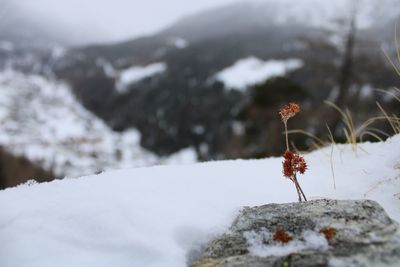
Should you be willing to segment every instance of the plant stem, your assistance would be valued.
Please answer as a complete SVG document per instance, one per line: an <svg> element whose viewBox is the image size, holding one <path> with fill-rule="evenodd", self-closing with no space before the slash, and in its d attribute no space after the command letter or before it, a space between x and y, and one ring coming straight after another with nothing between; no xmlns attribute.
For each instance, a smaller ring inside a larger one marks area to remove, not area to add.
<svg viewBox="0 0 400 267"><path fill-rule="evenodd" d="M302 202L300 191L298 185L297 187L297 183L294 183L297 191L298 197L298 201L301 202Z"/></svg>
<svg viewBox="0 0 400 267"><path fill-rule="evenodd" d="M302 193L301 194L306 202L307 202L307 199L299 183L298 182L296 177L294 177L295 182L296 186L297 188L298 186L298 190Z"/></svg>
<svg viewBox="0 0 400 267"><path fill-rule="evenodd" d="M290 151L289 146L288 135L287 124L287 120L285 120L283 121L285 128L286 143L287 152L288 151Z"/></svg>

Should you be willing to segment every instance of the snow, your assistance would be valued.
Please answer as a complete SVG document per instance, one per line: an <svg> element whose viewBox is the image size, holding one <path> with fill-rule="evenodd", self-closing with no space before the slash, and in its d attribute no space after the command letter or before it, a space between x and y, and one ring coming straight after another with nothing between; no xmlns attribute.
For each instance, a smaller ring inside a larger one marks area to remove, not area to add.
<svg viewBox="0 0 400 267"><path fill-rule="evenodd" d="M282 158L268 158L260 160L238 160L176 166L162 166L111 171L75 179L66 179L40 184L31 183L0 191L0 265L4 267L57 266L61 267L80 266L90 267L119 266L179 267L185 266L189 251L195 250L215 235L226 231L241 207L297 201L296 190L288 179L282 178L281 167ZM378 201L393 219L400 221L400 134L380 143L360 143L355 153L351 145L335 145L304 155L311 168L299 180L308 198L369 199ZM303 241L289 245L290 250L323 245L321 237L305 233ZM333 166L336 183L334 190L331 166ZM276 250L288 248L266 248Z"/></svg>
<svg viewBox="0 0 400 267"><path fill-rule="evenodd" d="M162 73L166 71L167 67L166 63L162 62L154 63L146 66L133 66L127 69L120 71L118 80L116 84L117 90L122 93L126 91L128 86L131 84L136 83L142 80Z"/></svg>
<svg viewBox="0 0 400 267"><path fill-rule="evenodd" d="M243 123L244 122L238 121L234 121L231 126L232 128L232 132L233 130L234 135L239 136L241 136L245 134L245 127Z"/></svg>
<svg viewBox="0 0 400 267"><path fill-rule="evenodd" d="M172 45L178 49L183 49L187 47L188 47L189 44L188 41L182 38L176 37L178 38L172 38L170 41L171 45Z"/></svg>
<svg viewBox="0 0 400 267"><path fill-rule="evenodd" d="M395 1L391 0L383 0L379 1L369 0L360 0L356 1L342 0L329 1L323 0L303 0L299 1L293 0L260 0L252 2L255 8L261 8L267 4L270 10L273 10L273 22L278 25L283 25L289 23L305 24L317 28L329 28L336 27L338 18L348 19L355 5L357 11L356 18L356 23L359 28L364 29L368 28L380 21L384 19L388 21L397 17L400 9L395 5Z"/></svg>
<svg viewBox="0 0 400 267"><path fill-rule="evenodd" d="M362 85L360 92L360 97L365 99L368 98L372 98L374 95L374 91L376 91L376 89L374 89L371 85L367 84L363 86Z"/></svg>
<svg viewBox="0 0 400 267"><path fill-rule="evenodd" d="M222 70L215 75L216 80L223 82L226 87L243 91L249 86L261 83L271 78L284 75L288 72L299 68L303 66L303 62L299 59L273 60L264 61L252 56L239 60L229 67Z"/></svg>
<svg viewBox="0 0 400 267"><path fill-rule="evenodd" d="M67 52L66 48L65 48L61 46L55 45L57 46L52 47L51 51L51 55L53 60L58 59L59 59L65 56Z"/></svg>
<svg viewBox="0 0 400 267"><path fill-rule="evenodd" d="M104 74L108 77L112 78L116 78L118 74L117 71L118 70L115 70L111 63L106 60L107 59L102 58L98 58L96 61L96 65L100 67L102 67Z"/></svg>
<svg viewBox="0 0 400 267"><path fill-rule="evenodd" d="M193 133L200 135L204 134L206 131L205 127L202 125L195 125L192 130Z"/></svg>
<svg viewBox="0 0 400 267"><path fill-rule="evenodd" d="M140 145L140 135L137 130L131 129L121 133L114 132L105 123L85 109L73 96L69 87L65 84L36 75L28 75L12 70L0 71L0 146L15 155L24 156L48 170L52 170L54 174L60 177L64 176L75 177L107 170L154 165L164 163L191 163L196 162L196 155L193 149L187 149L167 158L161 158L144 149Z"/></svg>

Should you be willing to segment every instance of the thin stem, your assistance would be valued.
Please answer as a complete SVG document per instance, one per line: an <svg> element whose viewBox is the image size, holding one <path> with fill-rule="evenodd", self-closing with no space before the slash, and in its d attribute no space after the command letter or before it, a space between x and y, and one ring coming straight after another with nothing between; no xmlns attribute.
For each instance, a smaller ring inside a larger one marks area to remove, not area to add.
<svg viewBox="0 0 400 267"><path fill-rule="evenodd" d="M297 191L298 197L299 202L302 202L301 195L299 188L297 185L297 183L294 183Z"/></svg>
<svg viewBox="0 0 400 267"><path fill-rule="evenodd" d="M296 187L297 185L305 201L307 202L307 199L299 183L298 182L296 176L295 179Z"/></svg>
<svg viewBox="0 0 400 267"><path fill-rule="evenodd" d="M285 128L286 143L287 152L288 151L290 151L289 146L288 135L287 124L287 120L285 120L283 121Z"/></svg>

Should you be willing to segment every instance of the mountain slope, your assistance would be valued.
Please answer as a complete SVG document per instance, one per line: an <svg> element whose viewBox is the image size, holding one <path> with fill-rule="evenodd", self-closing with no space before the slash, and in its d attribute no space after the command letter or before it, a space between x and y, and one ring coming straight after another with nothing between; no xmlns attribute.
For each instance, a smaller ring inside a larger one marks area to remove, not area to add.
<svg viewBox="0 0 400 267"><path fill-rule="evenodd" d="M11 70L0 72L0 119L2 126L0 133L0 145L5 149L15 155L23 156L38 164L43 168L52 172L58 177L68 176L73 177L100 172L109 169L117 169L138 166L146 166L169 161L165 158L160 158L140 147L140 135L134 128L121 133L113 132L106 124L91 113L84 109L72 94L70 88L63 83L36 75L23 73ZM186 160L193 163L196 159L187 152ZM169 159L173 162L184 160L178 157Z"/></svg>

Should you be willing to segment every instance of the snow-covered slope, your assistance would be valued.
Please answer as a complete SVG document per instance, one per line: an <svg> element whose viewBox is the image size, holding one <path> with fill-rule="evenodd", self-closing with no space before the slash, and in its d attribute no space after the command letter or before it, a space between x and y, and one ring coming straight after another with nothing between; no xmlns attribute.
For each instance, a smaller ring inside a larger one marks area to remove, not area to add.
<svg viewBox="0 0 400 267"><path fill-rule="evenodd" d="M353 14L355 14L357 25L362 28L367 28L383 19L392 19L398 15L400 10L395 1L391 0L337 0L333 1L319 0L259 0L253 2L254 7L258 8L268 6L273 10L273 19L276 24L297 23L304 24L315 27L324 27L337 23L338 19L347 19Z"/></svg>
<svg viewBox="0 0 400 267"><path fill-rule="evenodd" d="M59 180L43 184L27 184L0 192L0 263L2 267L58 266L62 267L141 266L184 267L188 253L215 234L225 230L229 225L240 207L272 203L292 202L297 200L295 188L288 180L282 177L280 157L262 160L216 162L192 165L143 168L116 171L75 179ZM324 198L353 199L372 199L378 201L394 219L400 220L400 134L382 143L361 143L355 153L350 146L343 145L330 147L305 155L311 169L299 179L309 199ZM333 167L336 186L334 190L331 167Z"/></svg>
<svg viewBox="0 0 400 267"><path fill-rule="evenodd" d="M399 16L400 12L400 7L397 0L337 0L333 1L321 0L248 0L241 1L214 9L207 10L184 18L165 30L165 33L174 36L180 36L190 41L203 40L212 37L223 36L227 33L250 32L260 28L280 26L306 26L319 29L334 28L343 33L344 28L337 29L338 21L345 22L354 14L356 23L358 28L366 29L371 27L382 26ZM300 36L308 33L302 32Z"/></svg>
<svg viewBox="0 0 400 267"><path fill-rule="evenodd" d="M0 145L16 155L24 156L35 162L59 176L65 175L74 177L106 170L151 165L168 162L195 162L195 153L188 150L167 159L159 158L139 146L140 137L139 133L134 129L121 133L117 133L111 130L105 123L89 112L78 102L72 94L70 88L62 83L50 80L38 75L29 75L11 70L7 70L0 73Z"/></svg>

